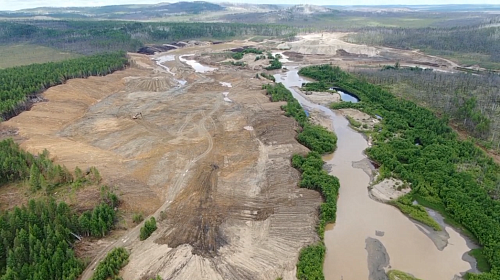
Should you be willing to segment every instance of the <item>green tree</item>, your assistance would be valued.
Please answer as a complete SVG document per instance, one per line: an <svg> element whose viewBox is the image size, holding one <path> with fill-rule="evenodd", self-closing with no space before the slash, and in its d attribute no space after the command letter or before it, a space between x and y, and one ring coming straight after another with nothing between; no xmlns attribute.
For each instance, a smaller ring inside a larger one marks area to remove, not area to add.
<svg viewBox="0 0 500 280"><path fill-rule="evenodd" d="M30 170L29 183L32 189L36 191L37 190L39 190L41 186L40 183L40 177L42 176L38 167L36 164L32 164Z"/></svg>

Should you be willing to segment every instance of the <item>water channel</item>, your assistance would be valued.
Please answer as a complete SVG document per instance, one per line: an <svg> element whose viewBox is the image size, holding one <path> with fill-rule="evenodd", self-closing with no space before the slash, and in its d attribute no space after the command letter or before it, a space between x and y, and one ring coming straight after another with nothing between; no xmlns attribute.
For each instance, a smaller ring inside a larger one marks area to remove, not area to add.
<svg viewBox="0 0 500 280"><path fill-rule="evenodd" d="M359 133L351 129L348 125L348 121L341 115L323 106L313 103L293 89L306 81L297 74L299 68L287 66L289 72L275 75L276 81L284 84L308 112L319 110L331 119L334 130L338 138L337 149L334 154L324 157L331 174L338 177L341 185L337 207L337 215L336 224L330 225L325 233L325 242L327 249L324 267L325 276L327 280L357 280L370 279L369 265L373 265L374 259L368 259L368 253L366 247L370 238L378 240L385 247L389 260L389 264L385 269L395 269L410 273L419 278L426 280L452 280L454 276L471 269L471 264L461 258L473 247L467 240L451 227L445 228L449 235L448 245L440 251L425 232L425 228L409 219L393 206L374 201L369 196L367 187L371 181L369 175L361 169L353 167L353 163L367 159L363 152L368 146L366 139Z"/></svg>
<svg viewBox="0 0 500 280"><path fill-rule="evenodd" d="M188 55L183 55L179 56L179 60L182 62L187 64L191 66L195 71L196 72L202 73L209 72L216 70L218 68L211 67L204 65L203 65L195 60L191 60L184 58L186 57L190 57L194 56L194 54L190 54Z"/></svg>
<svg viewBox="0 0 500 280"><path fill-rule="evenodd" d="M169 67L163 64L163 63L173 61L175 61L175 55L164 55L153 59L156 63L159 66L164 69L165 69L165 71L173 76L175 76L175 73L172 72ZM176 80L179 85L177 86L183 86L187 84L187 81L182 79L173 79Z"/></svg>

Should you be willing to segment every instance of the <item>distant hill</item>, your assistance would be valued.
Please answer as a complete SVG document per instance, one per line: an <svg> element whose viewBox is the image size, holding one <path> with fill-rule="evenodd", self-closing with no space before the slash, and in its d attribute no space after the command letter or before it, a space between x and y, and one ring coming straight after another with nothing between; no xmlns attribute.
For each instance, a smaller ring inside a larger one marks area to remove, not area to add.
<svg viewBox="0 0 500 280"><path fill-rule="evenodd" d="M374 24L373 19L377 22L376 25L386 25L397 26L404 23L409 26L413 22L415 26L423 26L425 23L417 24L415 18L428 18L436 22L446 22L434 24L439 27L454 25L460 25L481 24L486 14L487 21L500 15L500 5L392 5L370 6L322 6L306 4L298 5L257 4L243 3L214 3L203 1L182 1L173 3L117 5L94 7L69 7L65 8L45 7L15 11L0 11L0 19L33 19L38 20L59 19L92 19L115 20L140 21L203 22L216 22L284 24L299 27L316 27L341 28L338 21L343 21L343 28L350 28L364 26L362 21L349 21L353 19L368 18L366 25ZM411 20L399 21L400 17L411 17ZM476 19L472 19L470 15L464 15L475 13ZM440 13L447 13L446 17L441 17ZM450 18L454 21L449 21L451 12L455 14ZM461 21L464 17L467 21Z"/></svg>
<svg viewBox="0 0 500 280"><path fill-rule="evenodd" d="M337 11L323 6L304 4L284 7L278 10L275 10L264 13L258 13L232 14L224 16L223 19L227 21L234 22L252 23L256 22L267 23L284 23L292 25L302 25L305 23L312 24L317 21L321 20L319 16L338 13Z"/></svg>
<svg viewBox="0 0 500 280"><path fill-rule="evenodd" d="M299 5L296 5L289 8L285 9L285 12L287 12L295 14L300 14L307 15L321 13L329 13L333 11L332 9L322 6L313 5L307 4L303 4Z"/></svg>
<svg viewBox="0 0 500 280"><path fill-rule="evenodd" d="M8 11L0 12L0 17L39 17L41 16L51 18L89 18L112 19L143 20L152 18L156 18L173 15L188 14L197 14L205 12L211 12L222 11L226 9L223 5L202 1L184 2L154 4L148 5L118 5L95 7L71 7L67 8L47 7L43 7L31 9L27 9L11 12Z"/></svg>
<svg viewBox="0 0 500 280"><path fill-rule="evenodd" d="M213 18L208 18L208 21L222 21L256 23L277 23L290 22L296 20L300 21L306 18L310 20L314 21L314 15L331 13L333 10L327 7L311 5L283 5L261 4L233 3L218 3L218 4L202 1L189 2L183 1L182 2L141 5L118 5L95 7L70 7L66 8L48 7L21 10L12 12L8 11L0 12L0 17L13 18L20 18L32 17L38 19L54 19L81 18L139 20L148 20L169 17L181 15L195 15L203 13L205 16L213 13L217 15ZM202 17L191 17L189 21L203 21ZM223 14L215 12L224 12Z"/></svg>

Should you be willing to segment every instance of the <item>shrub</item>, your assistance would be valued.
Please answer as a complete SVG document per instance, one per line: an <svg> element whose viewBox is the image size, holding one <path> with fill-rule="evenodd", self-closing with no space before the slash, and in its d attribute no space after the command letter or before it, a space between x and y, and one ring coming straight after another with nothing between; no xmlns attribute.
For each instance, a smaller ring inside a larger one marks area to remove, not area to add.
<svg viewBox="0 0 500 280"><path fill-rule="evenodd" d="M150 220L149 220L145 222L143 227L141 227L140 232L140 240L142 241L148 238L157 228L156 221L154 217L151 217Z"/></svg>

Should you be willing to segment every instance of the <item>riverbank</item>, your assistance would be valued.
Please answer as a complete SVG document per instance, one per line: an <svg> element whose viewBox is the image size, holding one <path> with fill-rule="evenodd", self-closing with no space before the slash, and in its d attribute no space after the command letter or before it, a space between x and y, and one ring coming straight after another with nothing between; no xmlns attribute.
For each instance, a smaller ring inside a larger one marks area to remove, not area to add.
<svg viewBox="0 0 500 280"><path fill-rule="evenodd" d="M441 251L437 249L433 241L429 238L417 227L415 223L404 215L395 207L372 200L369 196L368 189L371 180L370 175L369 161L364 153L365 149L369 147L368 140L364 135L350 128L349 123L344 116L325 107L313 103L294 90L293 86L300 86L304 80L297 73L297 68L288 66L288 73L276 75L276 81L284 83L304 107L315 117L325 123L325 127L333 130L338 138L336 152L332 155L324 156L325 166L331 175L338 176L341 186L337 203L336 223L325 231L325 238L326 252L324 266L325 279L368 279L370 273L368 268L376 265L376 258L367 259L366 238L372 238L378 240L385 247L390 260L390 267L399 270L407 272L425 280L434 280L451 279L460 272L469 270L472 266L462 260L463 254L469 251L465 240L454 230L450 228L450 242L455 246L448 246Z"/></svg>

